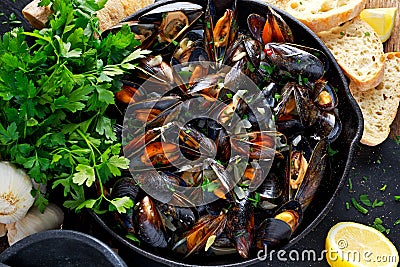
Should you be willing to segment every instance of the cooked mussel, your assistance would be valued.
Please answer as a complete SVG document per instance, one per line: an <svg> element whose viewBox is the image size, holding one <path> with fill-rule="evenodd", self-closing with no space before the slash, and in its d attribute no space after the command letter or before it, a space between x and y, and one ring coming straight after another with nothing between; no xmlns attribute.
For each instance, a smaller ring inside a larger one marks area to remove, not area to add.
<svg viewBox="0 0 400 267"><path fill-rule="evenodd" d="M175 161L180 157L178 153L179 149L178 145L171 143L158 142L154 142L146 145L144 152L140 158L141 162L146 166L163 166L168 165Z"/></svg>
<svg viewBox="0 0 400 267"><path fill-rule="evenodd" d="M125 197L129 197L135 204L139 194L140 188L135 180L131 177L122 177L115 182L112 187L111 196L112 199ZM133 208L124 213L116 213L116 215L119 219L124 229L126 229L128 232L135 233L135 226L136 214Z"/></svg>
<svg viewBox="0 0 400 267"><path fill-rule="evenodd" d="M185 242L187 251L185 258L205 247L208 239L212 236L218 236L224 230L227 219L226 213L224 212L217 216L208 215L204 216L199 219L188 233L186 233L183 239L174 246L175 249Z"/></svg>
<svg viewBox="0 0 400 267"><path fill-rule="evenodd" d="M126 81L124 81L120 91L116 92L115 95L116 99L125 104L128 104L138 102L144 99L145 95L145 93L139 84Z"/></svg>
<svg viewBox="0 0 400 267"><path fill-rule="evenodd" d="M268 131L263 131L261 132L254 132L243 134L238 134L231 137L231 144L234 150L238 152L239 154L248 155L250 159L273 159L275 152L275 134Z"/></svg>
<svg viewBox="0 0 400 267"><path fill-rule="evenodd" d="M303 78L305 78L311 81L315 81L323 77L325 71L325 67L324 62L314 55L309 53L304 50L290 44L282 43L266 43L265 48L266 60L276 67L281 71L286 71L289 75L293 77L297 80L299 75ZM322 51L320 55L323 55Z"/></svg>
<svg viewBox="0 0 400 267"><path fill-rule="evenodd" d="M270 7L268 7L268 12L267 19L257 14L250 14L247 19L247 24L250 31L255 39L262 43L267 44L273 42L282 42L293 43L293 36L292 32L290 28L282 18L279 14L278 14Z"/></svg>
<svg viewBox="0 0 400 267"><path fill-rule="evenodd" d="M163 220L165 227L172 231L176 234L181 234L191 228L194 224L196 220L196 217L194 213L191 208L187 207L182 207L176 206L169 204L156 201L156 206Z"/></svg>
<svg viewBox="0 0 400 267"><path fill-rule="evenodd" d="M293 232L296 230L302 219L302 212L300 204L296 201L289 201L279 209L274 217L265 219L260 225L257 230L256 239L256 245L258 249L264 249L265 246L272 248L280 246L288 242Z"/></svg>
<svg viewBox="0 0 400 267"><path fill-rule="evenodd" d="M320 109L327 111L330 111L337 107L338 103L338 100L336 92L334 89L327 81L323 80L320 80L315 83L314 88L314 102L318 105Z"/></svg>
<svg viewBox="0 0 400 267"><path fill-rule="evenodd" d="M138 210L137 221L138 230L137 232L139 237L145 242L153 247L158 248L166 248L168 244L167 245L167 240L164 232L163 227L162 221L157 209L150 197L146 196L140 201Z"/></svg>
<svg viewBox="0 0 400 267"><path fill-rule="evenodd" d="M126 114L125 118L130 120L135 119L141 122L147 122L149 123L153 121L158 121L157 124L159 125L153 125L156 127L162 126L168 115L172 120L171 111L178 111L177 107L178 107L181 102L181 98L174 96L165 96L160 99L150 99L136 103L131 103L126 110Z"/></svg>
<svg viewBox="0 0 400 267"><path fill-rule="evenodd" d="M217 149L216 145L213 140L209 138L201 132L192 127L187 125L183 126L180 126L179 134L178 134L180 142L188 149L186 151L193 156L201 158L208 157L213 157L217 153Z"/></svg>
<svg viewBox="0 0 400 267"><path fill-rule="evenodd" d="M226 50L235 39L237 35L238 30L237 23L237 17L236 0L232 1L232 5L229 9L228 7L221 18L217 18L217 11L213 0L208 0L208 3L205 15L205 19L206 21L204 30L205 34L205 39L207 51L210 59L215 62L219 63L223 62Z"/></svg>
<svg viewBox="0 0 400 267"><path fill-rule="evenodd" d="M151 25L151 24L155 25L156 29L152 35L146 39L142 45L144 45L148 48L154 51L160 52L164 55L168 55L174 48L174 43L179 42L187 32L193 28L202 15L204 13L199 5L187 2L182 2L178 3L171 3L154 9L139 17L138 24ZM129 17L125 20L129 21Z"/></svg>
<svg viewBox="0 0 400 267"><path fill-rule="evenodd" d="M234 242L236 249L240 256L244 258L248 258L250 249L252 245L253 241L254 229L254 209L252 202L248 199L251 197L255 198L250 191L246 190L246 194L244 198L236 201L228 211L227 214L227 219L226 228L228 237Z"/></svg>

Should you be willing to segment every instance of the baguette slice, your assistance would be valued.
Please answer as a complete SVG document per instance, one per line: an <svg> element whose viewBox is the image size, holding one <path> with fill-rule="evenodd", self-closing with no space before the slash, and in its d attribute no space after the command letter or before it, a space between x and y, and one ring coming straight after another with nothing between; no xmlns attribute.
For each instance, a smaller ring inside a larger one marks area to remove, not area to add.
<svg viewBox="0 0 400 267"><path fill-rule="evenodd" d="M134 0L136 1L128 0L108 0L104 8L98 11L97 16L100 22L100 30L103 31L110 28L115 25L123 19L141 9L155 2L152 0Z"/></svg>
<svg viewBox="0 0 400 267"><path fill-rule="evenodd" d="M25 6L22 12L23 15L32 26L37 29L41 29L45 27L46 22L48 21L48 17L52 14L52 11L49 6L39 6L39 4L41 0L35 0L31 2L26 6Z"/></svg>
<svg viewBox="0 0 400 267"><path fill-rule="evenodd" d="M363 91L375 87L381 83L384 75L385 59L383 49L383 45L379 37L370 25L365 22L358 17L342 25L317 34L330 50L347 77L351 80L354 88L358 88L358 90Z"/></svg>
<svg viewBox="0 0 400 267"><path fill-rule="evenodd" d="M391 52L385 54L386 60L385 72L383 82L376 87L366 91L360 91L354 88L353 84L350 82L350 89L355 99L358 103L361 109L364 119L364 131L362 136L361 143L371 146L377 145L381 143L389 136L390 130L390 126L395 118L399 106L400 96L400 52Z"/></svg>
<svg viewBox="0 0 400 267"><path fill-rule="evenodd" d="M286 11L299 20L315 32L325 31L337 26L358 16L365 6L366 0L263 0L266 2Z"/></svg>
<svg viewBox="0 0 400 267"><path fill-rule="evenodd" d="M138 10L148 5L152 4L154 0L108 0L104 8L98 11L97 16L99 19L100 26L100 30L103 31L110 28L115 25L121 20L126 17L132 14ZM38 6L41 0L34 0L22 9L22 12L23 15L33 27L39 29L44 28L48 20L48 18L52 13L51 9L47 6L48 7L42 7Z"/></svg>

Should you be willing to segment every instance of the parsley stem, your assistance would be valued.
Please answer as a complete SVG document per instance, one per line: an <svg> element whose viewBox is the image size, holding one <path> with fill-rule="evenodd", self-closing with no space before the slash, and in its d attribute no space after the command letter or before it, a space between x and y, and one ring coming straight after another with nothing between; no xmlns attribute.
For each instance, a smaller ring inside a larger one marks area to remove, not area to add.
<svg viewBox="0 0 400 267"><path fill-rule="evenodd" d="M109 203L109 200L105 197L104 193L103 186L101 179L98 178L97 180L100 188L99 187L100 194L99 199L101 200L103 198L107 200ZM99 172L98 169L99 168L95 168L96 175L97 177L101 177Z"/></svg>
<svg viewBox="0 0 400 267"><path fill-rule="evenodd" d="M97 151L97 152L101 154L100 151L98 151L97 147L92 144L86 137L83 133L83 132L78 129L76 129L77 133L82 137L90 149L91 151L92 159L93 163L93 167L95 171L99 187L100 195L97 199L97 200L95 201L100 200L99 206L101 202L101 199L105 198L109 203L111 201L105 197L103 188L103 184L100 178L101 176L97 167L96 161L96 157L95 152L93 149L94 147Z"/></svg>
<svg viewBox="0 0 400 267"><path fill-rule="evenodd" d="M95 163L95 157L96 159L92 144L91 143L82 132L83 131L81 131L78 129L76 129L77 132L83 139L84 140L91 151L92 158L94 163Z"/></svg>
<svg viewBox="0 0 400 267"><path fill-rule="evenodd" d="M354 207L360 212L365 215L366 214L368 213L368 210L362 206L357 202L355 198L351 198L351 201Z"/></svg>
<svg viewBox="0 0 400 267"><path fill-rule="evenodd" d="M42 85L38 89L35 95L34 95L35 97L39 96L42 91L44 91L45 85L46 87L49 83L58 72L61 67L63 67L63 65L58 65L58 61L57 64L53 65L55 66L55 70L52 73Z"/></svg>

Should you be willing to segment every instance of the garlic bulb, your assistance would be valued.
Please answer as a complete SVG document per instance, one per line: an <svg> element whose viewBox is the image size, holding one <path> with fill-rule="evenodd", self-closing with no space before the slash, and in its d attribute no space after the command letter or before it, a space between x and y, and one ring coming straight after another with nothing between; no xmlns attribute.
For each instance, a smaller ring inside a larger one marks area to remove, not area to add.
<svg viewBox="0 0 400 267"><path fill-rule="evenodd" d="M0 223L6 224L15 222L23 218L26 214L30 207L33 205L34 199L31 194L32 186L31 180L23 170L15 168L14 166L7 162L0 162L0 181L1 179L0 188Z"/></svg>
<svg viewBox="0 0 400 267"><path fill-rule="evenodd" d="M42 214L37 207L32 207L23 219L14 223L6 225L8 241L10 245L30 235L41 231L60 228L61 224L63 223L64 217L64 213L57 205L53 204L49 204L45 210Z"/></svg>

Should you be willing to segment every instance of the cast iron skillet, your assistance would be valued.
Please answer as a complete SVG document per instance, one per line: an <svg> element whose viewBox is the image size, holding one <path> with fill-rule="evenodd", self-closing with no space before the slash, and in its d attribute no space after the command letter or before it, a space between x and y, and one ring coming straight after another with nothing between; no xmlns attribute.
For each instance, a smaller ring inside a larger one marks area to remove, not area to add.
<svg viewBox="0 0 400 267"><path fill-rule="evenodd" d="M288 243L281 249L286 249L294 245L295 243L306 235L321 222L332 206L336 198L346 179L353 156L355 146L361 137L363 126L362 114L358 106L349 91L347 81L340 68L331 53L317 36L303 24L287 13L281 10L275 8L277 12L281 15L293 31L295 42L300 44L318 49L322 51L328 56L330 63L329 70L327 74L330 83L338 89L339 106L338 104L339 115L343 125L341 133L338 137L331 145L332 149L339 151L331 159L331 164L327 167L327 172L314 199L305 212L303 221ZM239 266L254 264L258 262L256 254L252 255L246 260L236 255L230 255L226 256L193 258L184 261L169 257L168 252L157 251L147 247L139 247L129 242L112 230L104 218L92 213L93 217L100 225L104 229L108 232L124 246L154 261L171 266L184 266L201 265L216 266L220 265ZM240 10L238 16L239 26L243 27L249 13L257 13L261 15L265 15L267 10L267 4L253 0L238 0L238 9ZM177 2L185 2L184 0L163 0L145 8L129 16L126 20L134 20L153 9L168 3ZM192 2L206 7L207 0L193 0L188 2ZM222 1L214 1L221 3Z"/></svg>
<svg viewBox="0 0 400 267"><path fill-rule="evenodd" d="M3 266L28 266L32 267L49 266L53 267L76 266L96 267L100 266L105 267L127 267L126 263L114 251L101 241L87 234L70 230L48 230L33 234L19 241L4 251L0 255L0 263L9 264Z"/></svg>

